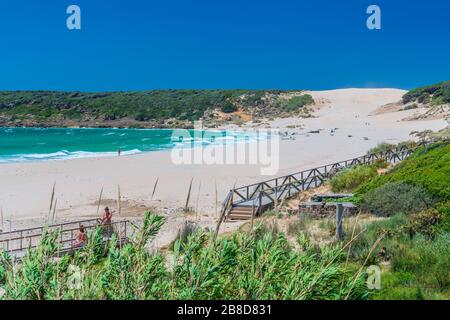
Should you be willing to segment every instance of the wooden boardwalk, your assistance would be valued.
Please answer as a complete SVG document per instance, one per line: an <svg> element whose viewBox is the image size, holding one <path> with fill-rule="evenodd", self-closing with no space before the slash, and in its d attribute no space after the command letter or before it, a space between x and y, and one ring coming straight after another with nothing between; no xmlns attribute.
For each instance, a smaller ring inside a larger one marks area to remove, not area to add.
<svg viewBox="0 0 450 320"><path fill-rule="evenodd" d="M399 162L405 159L419 148L432 142L424 141L413 147L401 146L383 152L365 155L355 158L342 161L303 171L232 189L228 193L223 203L221 216L219 224L225 220L248 220L275 206L283 201L292 197L303 191L320 186L338 172L344 169L356 166L370 164L380 161L385 161L392 164Z"/></svg>
<svg viewBox="0 0 450 320"><path fill-rule="evenodd" d="M57 232L58 236L55 243L58 247L58 254L70 253L81 248L73 246L80 227L82 224L86 231L92 231L101 226L99 219L88 219L64 223L32 228L14 230L0 233L0 251L3 250L16 259L21 259L29 249L34 249L40 244L45 234ZM127 220L113 221L110 226L117 237L118 243L123 243L128 241L130 237L136 229L136 226Z"/></svg>

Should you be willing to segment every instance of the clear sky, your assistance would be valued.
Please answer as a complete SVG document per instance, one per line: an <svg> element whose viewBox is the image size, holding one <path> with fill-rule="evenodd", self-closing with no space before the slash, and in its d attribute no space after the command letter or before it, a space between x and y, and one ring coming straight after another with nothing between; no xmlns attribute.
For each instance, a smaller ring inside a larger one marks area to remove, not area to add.
<svg viewBox="0 0 450 320"><path fill-rule="evenodd" d="M450 0L311 0L307 1L299 0L120 0L6 0L0 2L0 90L66 90L97 91L196 88L200 89L227 88L264 89L327 89L347 87L396 87L405 89L450 79ZM380 5L382 12L382 30L368 30L366 26L366 8L371 4ZM66 9L71 3L81 7L82 30L69 31L66 26Z"/></svg>

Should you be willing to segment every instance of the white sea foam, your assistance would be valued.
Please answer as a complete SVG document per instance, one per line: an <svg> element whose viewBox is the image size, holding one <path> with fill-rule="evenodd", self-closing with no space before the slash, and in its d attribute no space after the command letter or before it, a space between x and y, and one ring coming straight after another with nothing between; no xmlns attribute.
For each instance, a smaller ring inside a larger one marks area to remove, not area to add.
<svg viewBox="0 0 450 320"><path fill-rule="evenodd" d="M21 154L4 156L0 156L0 163L23 162L35 161L52 160L64 160L81 158L108 157L117 156L117 152L94 152L80 151L70 152L66 150L62 150L57 152L52 153L38 154ZM132 150L122 151L120 155L132 155L142 153L142 151L138 149L134 149Z"/></svg>

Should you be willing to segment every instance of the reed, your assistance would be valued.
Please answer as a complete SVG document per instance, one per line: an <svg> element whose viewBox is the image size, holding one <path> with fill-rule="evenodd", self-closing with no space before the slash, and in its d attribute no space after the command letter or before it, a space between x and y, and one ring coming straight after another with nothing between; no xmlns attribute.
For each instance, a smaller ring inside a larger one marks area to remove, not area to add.
<svg viewBox="0 0 450 320"><path fill-rule="evenodd" d="M146 213L143 225L136 238L121 248L117 247L115 235L110 242L103 242L101 229L89 232L87 245L72 255L64 256L60 259L51 259L58 251L57 232L46 234L38 248L30 250L19 265L14 266L10 257L0 253L1 278L0 284L5 290L5 299L60 299L64 300L85 299L96 300L100 299L113 300L147 299L151 300L176 299L200 300L207 299L273 300L284 299L343 299L347 296L352 299L365 299L368 293L361 275L355 283L348 270L343 267L344 258L341 247L326 247L318 254L313 247L305 244L305 250L298 252L281 232L269 233L257 232L253 233L237 232L232 236L218 239L214 246L207 245L212 234L188 225L174 244L171 252L158 250L152 253L147 250L147 244L154 239L164 222L164 218L152 213ZM74 271L71 265L79 266L83 271L81 286L74 286ZM344 287L339 287L342 277L346 278Z"/></svg>
<svg viewBox="0 0 450 320"><path fill-rule="evenodd" d="M55 192L56 182L54 182L52 189L52 191L50 201L49 209L47 219L47 225L50 221L50 216L52 211L53 203L54 205L54 200Z"/></svg>
<svg viewBox="0 0 450 320"><path fill-rule="evenodd" d="M215 180L215 216L216 220L218 216L218 193L217 184L217 180Z"/></svg>
<svg viewBox="0 0 450 320"><path fill-rule="evenodd" d="M150 201L152 201L156 191L157 186L159 181L159 177L158 177L155 182L153 187L153 191L152 192Z"/></svg>
<svg viewBox="0 0 450 320"><path fill-rule="evenodd" d="M96 216L99 216L100 205L101 205L103 191L104 187L102 186L99 196L98 201L97 207Z"/></svg>
<svg viewBox="0 0 450 320"><path fill-rule="evenodd" d="M0 207L0 231L3 232L4 228L4 218L3 207Z"/></svg>
<svg viewBox="0 0 450 320"><path fill-rule="evenodd" d="M188 190L186 201L184 209L185 212L188 212L189 210L189 203L191 195L193 180L195 178L191 178Z"/></svg>
<svg viewBox="0 0 450 320"><path fill-rule="evenodd" d="M120 218L121 215L121 192L120 185L118 185L117 201L118 214Z"/></svg>
<svg viewBox="0 0 450 320"><path fill-rule="evenodd" d="M52 224L54 224L56 220L56 216L57 200L58 200L56 197L53 207L52 222Z"/></svg>
<svg viewBox="0 0 450 320"><path fill-rule="evenodd" d="M202 182L200 180L199 184L198 191L197 195L196 204L195 210L197 218L198 218L198 214L199 214L198 210L199 206L199 200L201 189Z"/></svg>

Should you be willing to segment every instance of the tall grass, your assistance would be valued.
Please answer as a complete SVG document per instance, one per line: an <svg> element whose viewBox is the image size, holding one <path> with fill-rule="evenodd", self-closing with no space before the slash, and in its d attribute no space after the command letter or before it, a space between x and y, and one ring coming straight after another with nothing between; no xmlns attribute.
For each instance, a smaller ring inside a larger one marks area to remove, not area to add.
<svg viewBox="0 0 450 320"><path fill-rule="evenodd" d="M119 248L113 238L109 243L102 242L101 230L89 235L89 243L74 255L56 259L52 258L58 250L56 243L57 233L47 235L37 250L31 250L20 264L15 264L4 252L0 259L0 284L6 291L4 298L9 299L344 299L347 295L352 299L368 298L363 276L355 276L355 271L344 267L345 251L339 246L322 248L319 252L305 241L301 242L305 250L297 251L281 232L259 232L260 224L253 233L236 232L230 237L220 238L212 242L212 233L201 231L191 233L185 240L177 239L170 254L162 251L149 253L146 243L155 237L165 219L147 212L142 230L131 243ZM81 285L75 289L70 285L73 273L78 267L81 272Z"/></svg>

